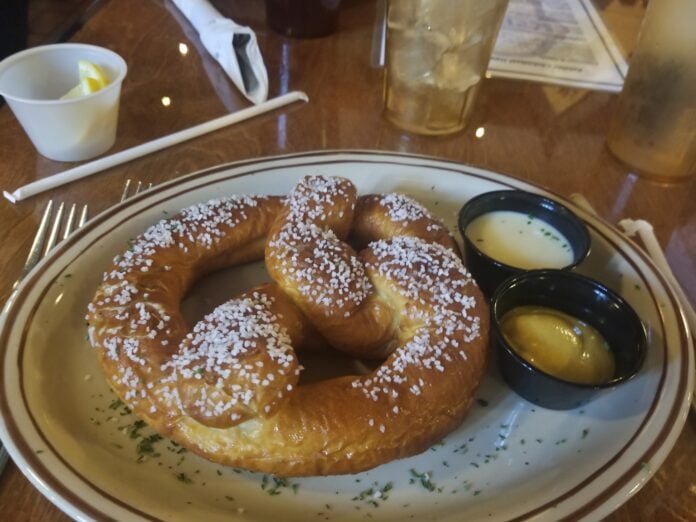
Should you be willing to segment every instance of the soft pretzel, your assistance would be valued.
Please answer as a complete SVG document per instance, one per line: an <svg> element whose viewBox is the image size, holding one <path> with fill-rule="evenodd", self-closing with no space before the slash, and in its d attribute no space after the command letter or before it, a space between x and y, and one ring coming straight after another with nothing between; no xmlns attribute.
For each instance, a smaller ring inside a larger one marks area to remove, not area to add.
<svg viewBox="0 0 696 522"><path fill-rule="evenodd" d="M462 423L486 365L487 311L483 297L459 259L454 240L441 223L423 207L407 197L393 194L357 197L353 184L342 178L305 177L286 198L244 196L215 200L183 210L179 216L159 222L137 238L106 274L88 310L89 333L111 387L137 414L161 433L212 461L257 471L293 476L358 472L424 450ZM275 282L258 286L216 308L189 330L178 309L182 296L202 273L260 258L265 250L266 267ZM301 368L297 353L307 349L338 349L359 357L386 358L379 368L366 375L345 376L308 384L299 384ZM356 253L345 239L365 248Z"/></svg>

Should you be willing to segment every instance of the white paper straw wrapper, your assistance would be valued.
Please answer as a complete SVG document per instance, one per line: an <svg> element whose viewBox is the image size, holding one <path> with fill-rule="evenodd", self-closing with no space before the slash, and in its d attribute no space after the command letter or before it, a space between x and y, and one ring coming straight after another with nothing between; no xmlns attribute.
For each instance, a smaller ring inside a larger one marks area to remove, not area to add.
<svg viewBox="0 0 696 522"><path fill-rule="evenodd" d="M676 293L690 328L692 336L696 335L696 314L687 297L673 274L673 273L654 233L652 225L648 222L644 220L638 220L624 219L617 224L623 229L627 236L631 237L637 234L649 255L661 270Z"/></svg>
<svg viewBox="0 0 696 522"><path fill-rule="evenodd" d="M638 235L647 253L665 276L671 286L677 295L689 326L692 336L696 336L696 314L688 299L674 275L654 233L653 227L649 222L642 220L623 219L617 224L624 232L626 236L631 237ZM596 210L582 194L575 193L570 196L571 200L583 209L597 216Z"/></svg>
<svg viewBox="0 0 696 522"><path fill-rule="evenodd" d="M146 155L257 116L297 101L309 102L309 97L302 91L293 91L258 104L162 137L90 162L20 187L12 192L3 191L3 196L13 203L20 201L54 188L80 179L115 166L125 163Z"/></svg>

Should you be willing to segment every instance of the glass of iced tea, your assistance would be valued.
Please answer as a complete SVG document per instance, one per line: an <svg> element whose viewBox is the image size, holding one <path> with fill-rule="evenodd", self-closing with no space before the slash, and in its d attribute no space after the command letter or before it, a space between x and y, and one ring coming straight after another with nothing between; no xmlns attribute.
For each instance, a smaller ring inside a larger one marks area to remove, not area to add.
<svg viewBox="0 0 696 522"><path fill-rule="evenodd" d="M387 15L387 36L384 105L385 116L396 125L414 133L435 135L455 132L464 128L482 77L486 70L497 34L509 0L389 0Z"/></svg>
<svg viewBox="0 0 696 522"><path fill-rule="evenodd" d="M608 135L608 146L615 156L635 168L639 174L662 181L676 181L688 179L690 175L696 174L696 29L693 24L696 19L696 0L659 0L648 4L636 49L631 59L629 70Z"/></svg>

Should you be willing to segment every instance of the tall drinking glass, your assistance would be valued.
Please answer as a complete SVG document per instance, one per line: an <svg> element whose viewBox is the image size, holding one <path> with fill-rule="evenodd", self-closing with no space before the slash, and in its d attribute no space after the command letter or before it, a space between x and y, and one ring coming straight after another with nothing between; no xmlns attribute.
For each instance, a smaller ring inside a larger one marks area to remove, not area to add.
<svg viewBox="0 0 696 522"><path fill-rule="evenodd" d="M389 0L387 15L387 35L384 115L396 125L409 131L422 134L445 134L459 131L464 127L478 90L479 83L487 67L495 40L509 0Z"/></svg>
<svg viewBox="0 0 696 522"><path fill-rule="evenodd" d="M637 46L630 63L630 67L608 137L608 147L619 159L636 168L639 174L665 181L675 181L687 179L690 174L696 173L696 0L653 0L648 4Z"/></svg>

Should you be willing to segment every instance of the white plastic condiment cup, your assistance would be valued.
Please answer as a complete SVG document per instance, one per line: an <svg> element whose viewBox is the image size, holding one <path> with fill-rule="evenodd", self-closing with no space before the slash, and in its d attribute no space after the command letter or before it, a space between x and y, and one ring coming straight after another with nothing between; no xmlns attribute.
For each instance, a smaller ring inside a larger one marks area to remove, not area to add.
<svg viewBox="0 0 696 522"><path fill-rule="evenodd" d="M15 54L0 62L0 93L5 99L39 153L48 158L59 161L79 161L89 159L104 153L114 145L116 134L121 86L127 71L127 65L123 58L111 50L93 45L74 43L62 43L31 48ZM59 99L79 83L78 60L87 60L101 67L109 79L109 84L97 92L69 99Z"/></svg>

